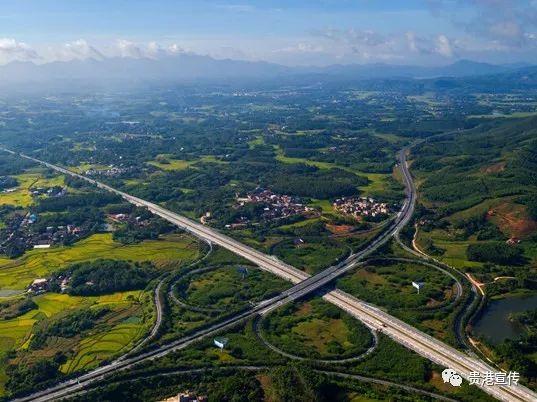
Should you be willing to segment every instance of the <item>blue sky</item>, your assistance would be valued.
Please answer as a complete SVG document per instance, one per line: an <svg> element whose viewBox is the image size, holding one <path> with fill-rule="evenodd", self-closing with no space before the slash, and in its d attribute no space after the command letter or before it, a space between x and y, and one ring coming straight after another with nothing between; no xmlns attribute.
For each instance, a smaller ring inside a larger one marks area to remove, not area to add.
<svg viewBox="0 0 537 402"><path fill-rule="evenodd" d="M219 58L227 57L250 60L263 60L293 65L347 63L445 64L463 58L502 63L524 61L537 62L537 0L308 0L223 1L121 0L94 1L84 0L28 0L0 1L0 64L17 59L41 63L56 60L92 57L155 57L182 52L206 54Z"/></svg>

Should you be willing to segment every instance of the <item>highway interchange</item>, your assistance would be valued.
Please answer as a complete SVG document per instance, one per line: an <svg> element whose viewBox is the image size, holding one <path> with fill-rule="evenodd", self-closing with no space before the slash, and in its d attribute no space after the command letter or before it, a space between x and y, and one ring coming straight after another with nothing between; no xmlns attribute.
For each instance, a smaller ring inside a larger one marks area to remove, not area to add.
<svg viewBox="0 0 537 402"><path fill-rule="evenodd" d="M416 201L416 189L406 161L407 147L397 154L398 162L405 184L406 199L401 210L392 222L363 249L349 256L346 260L315 275L311 276L271 256L265 254L243 244L215 230L177 214L151 202L138 198L66 169L22 154L17 154L24 158L29 159L62 173L80 178L100 188L117 194L130 203L148 208L153 213L191 233L195 236L213 244L218 245L254 263L263 269L291 282L295 285L277 296L263 302L251 309L178 340L137 356L118 360L75 378L44 390L16 400L17 401L50 401L70 395L102 380L112 373L130 368L143 361L155 359L177 350L184 348L201 339L231 327L242 321L259 315L263 315L285 304L300 298L325 286L339 276L361 264L362 260L397 234L411 219ZM439 365L456 370L462 377L468 379L472 371L484 373L495 370L479 359L465 354L422 332L385 312L338 289L327 292L323 297L327 301L341 308L373 329L383 333L394 340ZM492 386L481 384L481 388L495 398L504 401L537 401L537 394L522 385L498 385ZM12 151L5 149L5 151L16 154Z"/></svg>

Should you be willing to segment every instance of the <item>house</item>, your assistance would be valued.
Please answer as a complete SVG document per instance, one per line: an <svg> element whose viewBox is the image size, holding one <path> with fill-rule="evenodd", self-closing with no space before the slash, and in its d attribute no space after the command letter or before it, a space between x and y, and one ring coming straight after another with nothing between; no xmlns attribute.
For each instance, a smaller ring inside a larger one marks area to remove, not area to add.
<svg viewBox="0 0 537 402"><path fill-rule="evenodd" d="M44 278L37 278L32 282L28 288L27 292L29 292L37 294L44 293L48 288L48 280Z"/></svg>
<svg viewBox="0 0 537 402"><path fill-rule="evenodd" d="M47 249L51 247L51 244L49 243L39 243L41 244L36 244L32 247L35 249Z"/></svg>
<svg viewBox="0 0 537 402"><path fill-rule="evenodd" d="M175 396L163 400L160 402L206 402L207 400L207 396L198 396L194 393L190 391L185 391L180 393Z"/></svg>
<svg viewBox="0 0 537 402"><path fill-rule="evenodd" d="M214 344L221 349L225 348L225 347L228 343L228 339L223 337L216 337L218 338L214 338Z"/></svg>
<svg viewBox="0 0 537 402"><path fill-rule="evenodd" d="M293 240L293 244L296 246L298 246L304 244L304 240L301 238L296 238Z"/></svg>

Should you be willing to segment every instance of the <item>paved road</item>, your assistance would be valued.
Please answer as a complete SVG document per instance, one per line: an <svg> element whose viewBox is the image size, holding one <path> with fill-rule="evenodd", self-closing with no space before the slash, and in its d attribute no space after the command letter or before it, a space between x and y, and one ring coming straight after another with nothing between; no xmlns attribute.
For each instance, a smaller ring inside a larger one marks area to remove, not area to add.
<svg viewBox="0 0 537 402"><path fill-rule="evenodd" d="M105 374L131 367L143 360L157 358L173 351L187 346L204 337L230 327L240 321L258 314L266 314L275 308L302 297L324 286L340 275L355 267L364 258L397 234L411 219L416 200L416 190L406 160L406 148L397 154L405 185L406 199L400 212L386 231L377 236L366 248L352 255L341 263L327 269L316 275L311 276L273 257L260 252L218 232L157 205L113 188L105 184L52 164L21 154L21 157L32 160L62 173L80 178L101 188L119 195L127 201L139 206L147 207L150 211L200 238L223 247L253 262L261 268L297 284L278 296L262 303L250 311L235 317L153 351L128 359L101 367L70 381L21 399L19 401L46 401L70 394L103 378ZM324 299L340 307L372 328L377 329L408 348L442 366L452 368L465 378L469 378L471 372L480 372L495 371L490 366L476 358L470 357L420 331L377 308L353 297L339 290L335 290L323 295ZM480 385L483 390L498 399L504 401L537 401L537 394L523 386L494 386Z"/></svg>

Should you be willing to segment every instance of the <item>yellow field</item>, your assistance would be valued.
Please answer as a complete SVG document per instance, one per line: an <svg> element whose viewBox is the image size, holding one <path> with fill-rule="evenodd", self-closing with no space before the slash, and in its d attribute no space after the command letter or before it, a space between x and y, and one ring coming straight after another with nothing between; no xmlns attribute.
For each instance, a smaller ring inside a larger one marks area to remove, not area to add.
<svg viewBox="0 0 537 402"><path fill-rule="evenodd" d="M120 259L135 261L153 261L157 266L172 261L183 261L195 258L198 253L197 243L191 238L186 236L169 236L161 240L145 241L141 243L132 245L123 245L112 240L112 234L106 234L97 234L78 242L74 246L37 250L31 250L17 260L10 260L6 258L0 258L0 290L24 289L36 278L43 277L69 264L73 263L101 258Z"/></svg>
<svg viewBox="0 0 537 402"><path fill-rule="evenodd" d="M386 187L386 180L392 175L381 173L359 173L364 176L365 176L369 179L370 183L365 186L361 186L360 188L365 195L371 195L382 192ZM358 173L360 172L355 172Z"/></svg>
<svg viewBox="0 0 537 402"><path fill-rule="evenodd" d="M299 323L293 330L293 331L301 336L305 343L315 348L320 354L327 354L327 347L330 341L335 340L345 347L353 346L348 340L349 331L342 319L335 319L323 320L316 318L312 319L312 320Z"/></svg>
<svg viewBox="0 0 537 402"><path fill-rule="evenodd" d="M119 313L126 311L143 298L148 299L148 293L141 291L130 291L101 296L89 297L70 296L66 294L47 293L33 298L39 308L12 320L0 321L0 360L9 350L25 350L32 335L32 328L37 321L54 317L72 310L83 308L93 308L106 306ZM67 373L97 364L101 361L131 347L147 330L150 323L149 319L126 323L119 323L106 331L84 338L75 347L69 346L75 352L75 356L62 367L62 371ZM2 366L0 370L0 396L3 392L3 387L7 379ZM144 308L153 309L149 305ZM146 315L147 319L151 315Z"/></svg>
<svg viewBox="0 0 537 402"><path fill-rule="evenodd" d="M0 192L0 205L6 205L6 204L26 207L32 204L33 200L29 190L30 187L50 187L58 185L64 185L64 176L57 176L50 178L44 178L40 172L36 171L37 172L27 173L15 176L19 183L16 190L10 193Z"/></svg>
<svg viewBox="0 0 537 402"><path fill-rule="evenodd" d="M147 162L149 164L163 170L183 170L190 166L192 162L190 161L181 160L177 159L168 159L169 163L162 163L157 161L153 161Z"/></svg>

